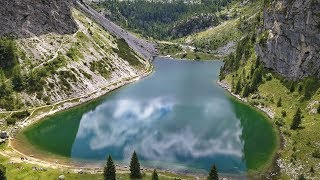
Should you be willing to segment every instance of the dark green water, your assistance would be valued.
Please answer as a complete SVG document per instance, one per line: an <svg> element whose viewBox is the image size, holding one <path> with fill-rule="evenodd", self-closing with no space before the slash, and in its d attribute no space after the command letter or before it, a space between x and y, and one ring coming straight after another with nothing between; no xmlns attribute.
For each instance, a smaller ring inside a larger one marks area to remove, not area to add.
<svg viewBox="0 0 320 180"><path fill-rule="evenodd" d="M97 100L49 117L25 130L23 134L29 142L39 149L62 156L69 157L73 160L104 161L107 155L111 154L118 163L128 163L132 152L136 150L143 165L152 167L184 171L195 170L208 170L214 162L217 166L220 173L242 174L261 167L270 159L277 145L277 136L271 124L261 113L229 96L225 91L216 84L222 62L203 62L177 61L162 59L154 60L155 72L148 77L133 84L121 88Z"/></svg>

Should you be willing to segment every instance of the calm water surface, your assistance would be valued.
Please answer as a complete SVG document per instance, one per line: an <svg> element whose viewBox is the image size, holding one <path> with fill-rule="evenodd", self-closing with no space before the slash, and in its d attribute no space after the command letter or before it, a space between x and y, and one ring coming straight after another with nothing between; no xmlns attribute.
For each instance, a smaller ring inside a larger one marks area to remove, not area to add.
<svg viewBox="0 0 320 180"><path fill-rule="evenodd" d="M59 155L69 157L74 160L103 161L109 153L118 163L128 163L132 152L136 150L143 165L152 167L185 171L207 171L213 163L217 165L219 172L237 174L261 167L270 159L276 146L276 134L268 120L260 113L249 107L233 99L221 88L216 83L222 62L199 62L166 60L158 58L154 62L155 72L147 78L119 89L100 99L60 113L49 117L24 131L23 134L30 143L39 149Z"/></svg>

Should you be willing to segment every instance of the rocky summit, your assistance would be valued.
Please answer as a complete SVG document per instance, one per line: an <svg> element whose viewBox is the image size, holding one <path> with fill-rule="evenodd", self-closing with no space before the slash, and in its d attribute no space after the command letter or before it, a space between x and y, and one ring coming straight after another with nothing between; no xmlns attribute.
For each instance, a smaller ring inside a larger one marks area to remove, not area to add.
<svg viewBox="0 0 320 180"><path fill-rule="evenodd" d="M264 25L263 23L262 33L265 37L265 41L260 41L256 48L256 53L260 56L266 67L274 70L284 76L291 79L300 79L309 76L315 76L320 77L320 48L320 0L278 0L265 5L264 12Z"/></svg>
<svg viewBox="0 0 320 180"><path fill-rule="evenodd" d="M72 17L70 7L72 4L72 0L44 0L40 1L28 0L2 0L0 3L0 36L7 35L12 35L20 37L26 37L37 36L48 33L53 32L59 34L67 34L74 33L77 29L76 24Z"/></svg>

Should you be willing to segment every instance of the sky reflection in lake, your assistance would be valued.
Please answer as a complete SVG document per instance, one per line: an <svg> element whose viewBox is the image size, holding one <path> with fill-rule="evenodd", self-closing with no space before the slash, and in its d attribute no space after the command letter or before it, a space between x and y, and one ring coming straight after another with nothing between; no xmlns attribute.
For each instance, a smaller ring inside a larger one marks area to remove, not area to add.
<svg viewBox="0 0 320 180"><path fill-rule="evenodd" d="M111 154L115 160L128 162L133 150L137 151L140 158L149 165L162 168L167 168L168 163L178 165L186 168L190 167L207 170L215 162L223 172L231 172L246 171L243 149L245 143L241 140L242 128L229 99L225 96L224 91L215 84L221 62L187 62L167 61L155 61L156 71L153 75L139 82L120 89L105 98L104 102L82 116L75 141L72 147L71 156L75 158L104 160L107 154Z"/></svg>

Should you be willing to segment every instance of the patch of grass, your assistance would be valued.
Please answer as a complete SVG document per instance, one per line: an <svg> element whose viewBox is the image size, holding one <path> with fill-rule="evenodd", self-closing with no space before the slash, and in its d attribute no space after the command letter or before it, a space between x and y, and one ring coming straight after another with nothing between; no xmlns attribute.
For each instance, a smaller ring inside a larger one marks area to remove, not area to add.
<svg viewBox="0 0 320 180"><path fill-rule="evenodd" d="M93 173L95 174L88 173L84 173L80 174L68 169L55 169L44 167L37 165L29 164L22 162L17 163L12 161L8 158L0 155L0 163L6 167L6 175L7 179L14 179L18 180L23 179L23 180L46 179L58 179L59 175L64 175L66 179L93 180L103 180L103 173ZM158 172L159 178L164 180L175 179L184 179L189 180L194 179L194 177L185 175L179 175L170 173L162 172ZM116 175L118 179L130 180L130 176L129 172L123 172L117 171ZM151 171L143 171L142 175L143 175L142 179L145 180L151 179ZM11 150L6 142L5 144L0 145L0 148L2 151L7 150Z"/></svg>
<svg viewBox="0 0 320 180"><path fill-rule="evenodd" d="M77 47L71 47L68 51L66 55L73 60L77 61L80 57L82 60L83 56L82 53L79 51Z"/></svg>
<svg viewBox="0 0 320 180"><path fill-rule="evenodd" d="M20 119L21 120L28 117L29 115L30 117L30 112L27 110L24 111L16 112L11 115L12 118Z"/></svg>
<svg viewBox="0 0 320 180"><path fill-rule="evenodd" d="M176 44L169 44L163 43L159 43L158 47L160 52L161 52L162 55L174 55L178 53L183 51L183 50L180 45Z"/></svg>
<svg viewBox="0 0 320 180"><path fill-rule="evenodd" d="M138 58L138 56L127 43L124 39L117 39L116 42L118 46L118 49L114 48L113 47L113 51L119 55L122 59L126 61L132 66L138 67L142 65Z"/></svg>
<svg viewBox="0 0 320 180"><path fill-rule="evenodd" d="M107 59L102 59L104 60L94 61L90 62L90 70L94 72L97 72L102 76L106 78L108 78L111 74L111 67L107 61L106 63ZM87 74L87 76L91 78L91 76L90 76L86 73L84 72L85 77L86 75Z"/></svg>

